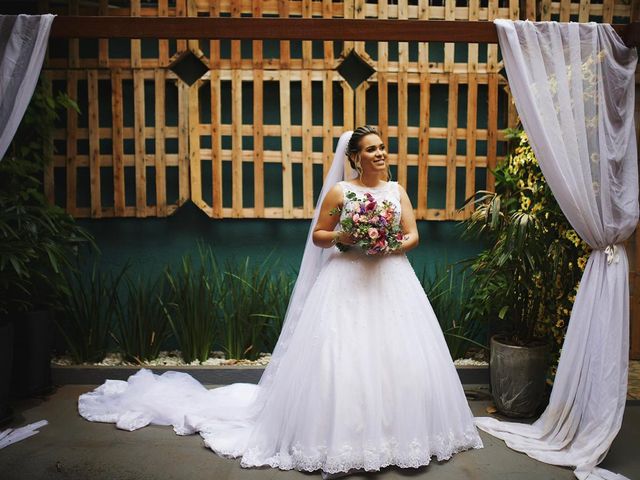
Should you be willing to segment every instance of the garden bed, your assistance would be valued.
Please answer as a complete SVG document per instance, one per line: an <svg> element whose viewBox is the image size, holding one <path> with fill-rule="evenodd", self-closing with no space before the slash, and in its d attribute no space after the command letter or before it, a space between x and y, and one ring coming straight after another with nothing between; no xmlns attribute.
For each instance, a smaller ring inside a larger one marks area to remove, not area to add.
<svg viewBox="0 0 640 480"><path fill-rule="evenodd" d="M52 362L52 371L53 381L55 385L78 384L102 384L106 379L125 380L141 368L151 369L154 373L161 374L167 371L178 371L188 373L202 383L212 385L223 385L240 382L251 383L258 383L271 355L266 354L253 361L245 360L226 359L220 356L214 356L203 363L197 362L190 364L185 364L177 352L165 352L155 360L141 365L126 362L117 354L108 355L102 362L94 364L72 364L67 357L55 357ZM488 363L471 359L460 359L455 361L457 371L463 384L489 384Z"/></svg>

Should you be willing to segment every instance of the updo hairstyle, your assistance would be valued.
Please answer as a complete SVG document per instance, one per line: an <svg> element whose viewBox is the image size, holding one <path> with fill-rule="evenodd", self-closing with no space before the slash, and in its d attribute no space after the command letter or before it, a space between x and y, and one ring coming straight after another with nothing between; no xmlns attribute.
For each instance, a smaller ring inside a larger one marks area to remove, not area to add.
<svg viewBox="0 0 640 480"><path fill-rule="evenodd" d="M376 127L368 125L364 125L359 127L355 129L348 143L346 152L351 168L356 169L356 162L355 160L360 150L360 140L364 137L370 134L374 134L380 136L380 133Z"/></svg>

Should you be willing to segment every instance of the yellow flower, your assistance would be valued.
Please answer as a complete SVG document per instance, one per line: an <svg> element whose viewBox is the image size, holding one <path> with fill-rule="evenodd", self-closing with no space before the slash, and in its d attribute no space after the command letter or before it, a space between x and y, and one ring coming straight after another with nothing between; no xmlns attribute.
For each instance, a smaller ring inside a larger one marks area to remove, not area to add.
<svg viewBox="0 0 640 480"><path fill-rule="evenodd" d="M564 328L565 324L564 320L561 319L556 322L556 327L559 328Z"/></svg>
<svg viewBox="0 0 640 480"><path fill-rule="evenodd" d="M522 210L528 210L531 204L531 199L525 196L522 196L521 198L521 202L520 202Z"/></svg>
<svg viewBox="0 0 640 480"><path fill-rule="evenodd" d="M579 257L577 261L578 267L581 269L579 270L584 270L584 269L586 265L587 261L586 257Z"/></svg>

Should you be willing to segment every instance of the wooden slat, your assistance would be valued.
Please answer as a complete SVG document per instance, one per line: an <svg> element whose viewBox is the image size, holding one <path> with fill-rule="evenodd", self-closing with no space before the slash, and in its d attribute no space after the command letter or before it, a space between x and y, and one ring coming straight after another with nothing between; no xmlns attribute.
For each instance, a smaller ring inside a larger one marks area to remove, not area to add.
<svg viewBox="0 0 640 480"><path fill-rule="evenodd" d="M429 67L429 54L428 43L424 42L419 42L418 49L418 72L422 73L427 71ZM419 0L419 7L418 18L425 21L429 19L429 0Z"/></svg>
<svg viewBox="0 0 640 480"><path fill-rule="evenodd" d="M475 74L471 77L468 86L467 100L466 149L466 155L468 162L466 167L465 186L465 199L469 198L475 193L476 171L476 149L477 133L476 129L477 125L477 99L478 95L477 78ZM465 208L465 214L470 215L474 209L473 203L469 203Z"/></svg>
<svg viewBox="0 0 640 480"><path fill-rule="evenodd" d="M349 18L361 19L365 19L366 10L365 12L366 0L352 0L353 4L353 13ZM364 42L354 42L353 47L358 54L363 58L368 58L368 54L366 52Z"/></svg>
<svg viewBox="0 0 640 480"><path fill-rule="evenodd" d="M67 110L67 122L66 129L67 135L66 158L66 211L73 216L76 214L76 209L77 205L76 198L76 188L77 170L76 166L77 144L77 112L69 107ZM77 102L78 76L78 71L74 70L67 70L67 93L69 97Z"/></svg>
<svg viewBox="0 0 640 480"><path fill-rule="evenodd" d="M285 40L280 42L279 67L282 70L286 70L290 68L290 42ZM286 0L278 0L278 13L281 18L285 18L289 17L289 2Z"/></svg>
<svg viewBox="0 0 640 480"><path fill-rule="evenodd" d="M570 19L570 10L571 0L560 0L560 21L563 22L568 22Z"/></svg>
<svg viewBox="0 0 640 480"><path fill-rule="evenodd" d="M102 68L109 68L109 39L103 38L98 40L98 65ZM108 16L108 0L100 0L99 7L99 16Z"/></svg>
<svg viewBox="0 0 640 480"><path fill-rule="evenodd" d="M183 82L179 82L178 85L178 174L179 192L178 205L183 205L190 197L190 178L189 165L190 161L189 152L189 91L190 87Z"/></svg>
<svg viewBox="0 0 640 480"><path fill-rule="evenodd" d="M536 5L538 0L526 0L526 6L525 19L532 21L536 21L537 17L537 10Z"/></svg>
<svg viewBox="0 0 640 480"><path fill-rule="evenodd" d="M69 16L60 16L54 21L51 32L51 38L194 38L242 39L311 40L338 40L347 42L360 41L423 41L498 43L496 27L492 22L444 21L394 20L356 19L335 19L328 23L324 19L222 18L163 18L83 17L81 23ZM621 35L628 28L639 28L622 24L613 24L613 28ZM492 19L501 12L496 1ZM184 40L178 40L178 46L185 44ZM490 20L484 18L481 10L481 20ZM508 10L501 9L508 16ZM180 4L186 0L176 0Z"/></svg>
<svg viewBox="0 0 640 480"><path fill-rule="evenodd" d="M418 191L417 214L420 217L425 218L427 209L427 196L429 157L430 117L430 85L428 72L426 71L421 74L420 91L420 104L419 108L420 116L420 129L418 137L419 141L418 166Z"/></svg>
<svg viewBox="0 0 640 480"><path fill-rule="evenodd" d="M264 115L263 74L263 41L253 41L252 55L253 63L253 125L254 159L253 163L254 173L254 211L257 218L264 218L264 197L265 193L264 182L264 172L263 149L264 145L263 122ZM258 0L253 0L252 13L255 18L262 16L262 1Z"/></svg>
<svg viewBox="0 0 640 480"><path fill-rule="evenodd" d="M136 217L145 217L147 212L146 197L146 175L145 152L145 116L144 93L144 79L140 71L136 69L133 73L134 105L134 130L135 152L136 204Z"/></svg>
<svg viewBox="0 0 640 480"><path fill-rule="evenodd" d="M187 48L199 57L201 57L202 53L199 47L199 39L190 38L187 42ZM187 0L187 17L192 18L197 18L198 14L194 0Z"/></svg>
<svg viewBox="0 0 640 480"><path fill-rule="evenodd" d="M263 125L264 136L277 136L281 135L282 129L280 125ZM431 134L432 138L447 138L447 127L431 127ZM419 133L419 126L407 126L407 133L409 137L417 137ZM174 127L166 126L166 135L169 137L177 137L179 131L178 127ZM302 127L299 125L292 125L290 128L292 136L302 136ZM323 126L312 126L312 136L321 136L326 127ZM221 135L231 135L232 131L232 127L229 123L220 127ZM252 135L253 130L253 126L249 125L242 125L242 132L243 136ZM63 130L55 130L53 137L57 140L66 140L66 136ZM200 135L208 135L210 132L210 125L206 124L200 124ZM478 140L487 140L487 129L477 129ZM124 137L128 138L133 137L134 133L133 127L125 127L123 130ZM100 127L100 134L101 138L111 135L111 128L107 127ZM331 134L338 137L342 132L342 126L337 125L332 127ZM79 137L88 138L88 128L80 128L76 130ZM145 137L153 137L155 133L154 127L145 127ZM466 128L458 127L455 134L459 137L466 135ZM393 136L398 134L398 126L389 126L389 134ZM505 140L504 134L499 130L497 133L498 140ZM478 76L478 85L483 84L480 74ZM440 83L431 81L431 84Z"/></svg>
<svg viewBox="0 0 640 480"><path fill-rule="evenodd" d="M279 83L280 105L280 120L282 128L281 144L282 166L282 183L283 213L284 218L291 218L293 211L293 196L291 150L291 133L290 128L291 119L290 96L290 83L288 77L288 72L281 72L284 74L281 78Z"/></svg>
<svg viewBox="0 0 640 480"><path fill-rule="evenodd" d="M579 10L578 21L582 23L590 21L589 20L590 0L581 0Z"/></svg>
<svg viewBox="0 0 640 480"><path fill-rule="evenodd" d="M333 84L331 72L328 70L324 72L322 87L323 91L323 129L322 133L323 143L323 178L328 173L333 157Z"/></svg>
<svg viewBox="0 0 640 480"><path fill-rule="evenodd" d="M341 81L340 84L342 88L343 92L343 121L345 130L352 130L355 128L354 123L354 96L353 91L346 81Z"/></svg>
<svg viewBox="0 0 640 480"><path fill-rule="evenodd" d="M165 105L165 69L155 69L154 87L155 99L155 124L154 128L155 132L155 175L156 197L156 215L160 217L167 217L166 176L166 164L165 141L166 136Z"/></svg>
<svg viewBox="0 0 640 480"><path fill-rule="evenodd" d="M355 0L344 0L343 5L343 15L344 19L351 20L355 20L355 6L354 4ZM343 55L356 47L353 41L348 41L351 39L344 39L347 40L343 44Z"/></svg>
<svg viewBox="0 0 640 480"><path fill-rule="evenodd" d="M456 74L451 74L449 82L447 122L448 126L447 145L446 191L446 218L451 219L455 218L456 214L455 202L456 196L456 164L455 160L457 145L456 146L457 139L456 135L458 95L458 84Z"/></svg>
<svg viewBox="0 0 640 480"><path fill-rule="evenodd" d="M167 66L169 63L169 43L167 39L159 39L159 43L158 45L159 51L159 55L158 59L159 63L159 66ZM158 17L166 17L169 15L168 0L158 0Z"/></svg>
<svg viewBox="0 0 640 480"><path fill-rule="evenodd" d="M407 149L408 137L407 133L408 117L408 85L406 72L402 72L399 78L398 89L398 103L397 107L398 111L398 150L397 169L398 181L405 189L407 185Z"/></svg>
<svg viewBox="0 0 640 480"><path fill-rule="evenodd" d="M79 40L76 38L70 38L68 45L68 68L79 68ZM77 16L79 13L79 0L69 0L68 13L71 16ZM55 20L52 26L52 30L54 30L57 22Z"/></svg>
<svg viewBox="0 0 640 480"><path fill-rule="evenodd" d="M176 0L175 15L177 17L187 17L187 0ZM183 52L189 47L185 39L190 37L192 35L180 35L176 43L178 52ZM159 38L165 35L156 35L155 38ZM187 19L191 22L196 19ZM164 21L168 21L170 19L161 19ZM176 18L175 21L180 19Z"/></svg>
<svg viewBox="0 0 640 480"><path fill-rule="evenodd" d="M222 166L221 129L220 128L221 120L220 97L221 93L220 86L219 71L212 69L210 78L211 114L211 122L210 131L212 143L212 150L211 155L212 161L213 211L213 218L222 218L223 214L223 206L222 201L223 197Z"/></svg>
<svg viewBox="0 0 640 480"><path fill-rule="evenodd" d="M490 72L494 72L498 70L498 44L490 44L487 48L487 70ZM489 22L497 18L498 0L488 0L488 14Z"/></svg>
<svg viewBox="0 0 640 480"><path fill-rule="evenodd" d="M387 42L378 42L378 65L377 72L378 94L378 127L384 142L388 144L388 83L387 78L389 51L389 47ZM380 19L386 19L388 16L388 0L380 0L378 5Z"/></svg>
<svg viewBox="0 0 640 480"><path fill-rule="evenodd" d="M487 160L488 164L487 177L487 189L493 191L495 187L495 177L488 169L495 169L497 162L497 130L498 108L497 96L498 90L498 74L489 74L488 91L488 125L487 148Z"/></svg>
<svg viewBox="0 0 640 480"><path fill-rule="evenodd" d="M312 143L312 135L311 131L312 123L312 111L313 105L311 76L309 70L304 70L302 80L302 131L303 167L302 171L303 179L303 208L305 217L312 216L314 207L313 202L313 172Z"/></svg>
<svg viewBox="0 0 640 480"><path fill-rule="evenodd" d="M446 42L444 46L444 72L451 72L453 71L455 43L450 42ZM445 19L451 21L455 20L455 12L456 0L445 0Z"/></svg>
<svg viewBox="0 0 640 480"><path fill-rule="evenodd" d="M253 161L254 167L254 206L256 217L260 218L264 217L264 196L265 192L264 177L264 161L263 152L264 142L263 123L264 113L263 76L262 70L257 70L254 72L253 93L253 123L254 157Z"/></svg>
<svg viewBox="0 0 640 480"><path fill-rule="evenodd" d="M98 83L97 72L94 70L87 71L88 93L88 113L89 141L90 181L91 215L94 218L101 218L101 207L100 160L99 129Z"/></svg>
<svg viewBox="0 0 640 480"><path fill-rule="evenodd" d="M231 40L231 69L241 69L241 44L240 40ZM232 0L231 7L231 16L234 18L239 18L241 15L241 0Z"/></svg>
<svg viewBox="0 0 640 480"><path fill-rule="evenodd" d="M123 106L122 73L120 69L115 69L111 71L112 104L112 127L113 131L112 136L113 168L114 196L114 208L116 216L124 216L125 207L124 159L123 142Z"/></svg>
<svg viewBox="0 0 640 480"><path fill-rule="evenodd" d="M312 41L302 41L302 56L303 68L307 69L312 67ZM302 0L302 18L312 18L312 0Z"/></svg>
<svg viewBox="0 0 640 480"><path fill-rule="evenodd" d="M131 64L132 68L141 68L141 39L131 39ZM139 17L141 12L140 0L131 0L131 17Z"/></svg>
<svg viewBox="0 0 640 480"><path fill-rule="evenodd" d="M220 77L220 40L212 40L209 42L210 48L210 98L211 120L210 131L212 146L211 156L212 162L212 205L211 216L214 218L223 218L223 201L222 162L221 133L221 123L220 94L221 90ZM214 18L220 16L220 6L218 2L211 2L209 6L209 15Z"/></svg>
<svg viewBox="0 0 640 480"><path fill-rule="evenodd" d="M231 91L232 99L232 210L234 213L233 217L241 217L243 195L242 197L243 177L242 164L243 160L242 153L242 84L239 70L233 70L232 75Z"/></svg>
<svg viewBox="0 0 640 480"><path fill-rule="evenodd" d="M281 151L264 150L264 160L265 164L276 164L281 165ZM429 157L429 166L437 166L446 167L447 161L447 156L442 154L431 154ZM166 154L166 166L179 167L180 165L178 154ZM89 167L89 154L76 156L76 166L81 167ZM123 165L127 167L135 167L135 154L124 155ZM419 155L415 154L407 154L407 166L418 166ZM63 155L54 155L54 167L64 167L66 162L66 157ZM291 164L302 164L302 152L291 152ZM253 161L255 152L252 150L243 150L242 155L245 162ZM466 155L456 155L455 160L456 166L464 168L466 165ZM487 167L487 157L478 155L476 158L476 165L479 167ZM201 159L208 160L211 158L211 149L200 148ZM111 155L100 155L100 164L103 166L110 166ZM313 164L322 165L322 156L319 152L313 154ZM223 161L231 161L231 150L222 150L222 155ZM154 163L154 157L151 153L145 156L145 164L150 165ZM343 128L341 127L339 133L343 133ZM393 160L395 163L395 156Z"/></svg>
<svg viewBox="0 0 640 480"><path fill-rule="evenodd" d="M323 44L324 56L323 60L325 69L329 69L333 68L334 59L333 42L325 41ZM324 19L328 19L332 18L332 0L322 0L322 15Z"/></svg>
<svg viewBox="0 0 640 480"><path fill-rule="evenodd" d="M543 21L550 21L551 19L551 0L540 0L540 20Z"/></svg>
<svg viewBox="0 0 640 480"><path fill-rule="evenodd" d="M468 48L468 71L471 73L476 73L478 70L478 57L479 47L478 43L469 43ZM469 21L478 21L479 15L479 0L469 0L469 6L468 10L469 14Z"/></svg>
<svg viewBox="0 0 640 480"><path fill-rule="evenodd" d="M368 82L364 82L358 86L355 92L355 126L357 127L366 124L366 91L368 90L369 86Z"/></svg>
<svg viewBox="0 0 640 480"><path fill-rule="evenodd" d="M614 4L614 0L603 0L603 9L602 22L605 23L609 23L609 24L613 22Z"/></svg>
<svg viewBox="0 0 640 480"><path fill-rule="evenodd" d="M189 166L190 188L190 199L197 207L202 209L210 207L203 201L202 186L202 175L200 151L199 120L198 95L198 84L196 83L189 87L187 94L188 96L188 124L189 132L188 136L189 148Z"/></svg>

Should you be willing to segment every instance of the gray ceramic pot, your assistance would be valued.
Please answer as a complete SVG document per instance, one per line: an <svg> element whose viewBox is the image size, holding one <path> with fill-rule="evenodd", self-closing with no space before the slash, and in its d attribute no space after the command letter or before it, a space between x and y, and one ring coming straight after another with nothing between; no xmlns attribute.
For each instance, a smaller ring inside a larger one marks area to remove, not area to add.
<svg viewBox="0 0 640 480"><path fill-rule="evenodd" d="M528 347L509 345L500 336L496 335L491 338L490 371L492 396L496 407L500 412L508 416L524 418L534 416L544 396L547 367L548 369L549 349L546 343Z"/></svg>

